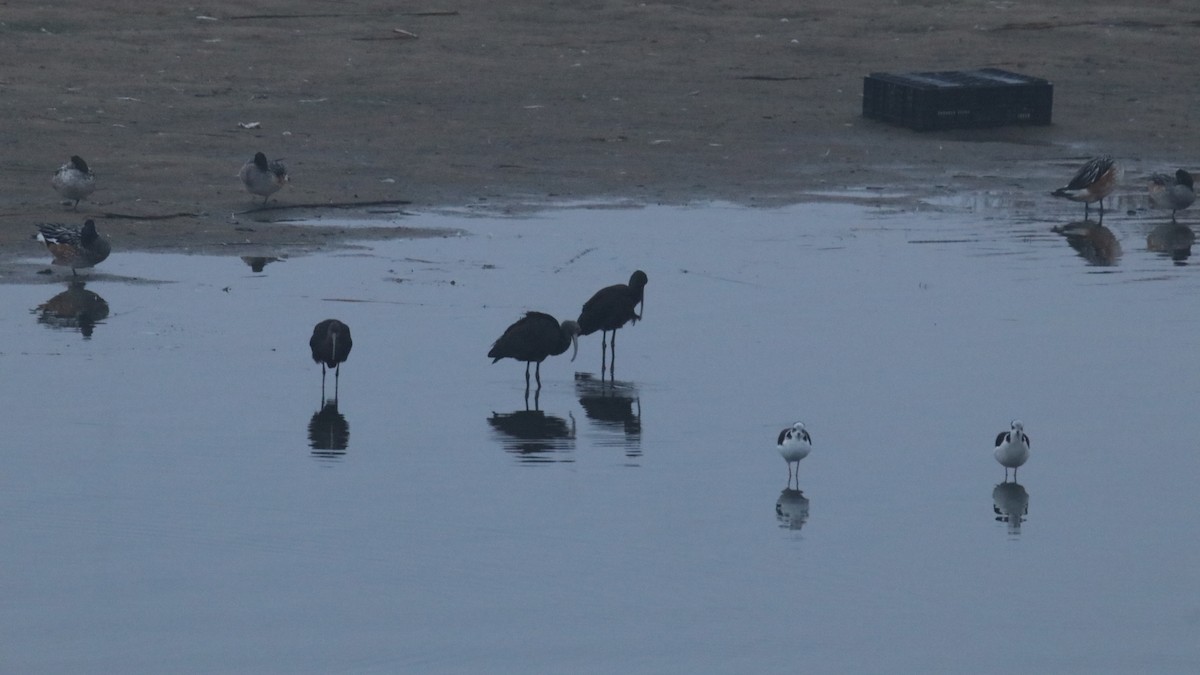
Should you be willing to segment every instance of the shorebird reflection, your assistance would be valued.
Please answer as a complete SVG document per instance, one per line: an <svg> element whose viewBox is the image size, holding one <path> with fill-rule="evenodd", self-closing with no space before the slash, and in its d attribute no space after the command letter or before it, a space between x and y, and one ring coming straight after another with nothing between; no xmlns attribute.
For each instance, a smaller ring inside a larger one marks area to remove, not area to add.
<svg viewBox="0 0 1200 675"><path fill-rule="evenodd" d="M1195 233L1188 225L1171 222L1154 227L1147 235L1147 251L1155 252L1171 258L1178 265L1186 265L1191 253L1191 248L1195 241Z"/></svg>
<svg viewBox="0 0 1200 675"><path fill-rule="evenodd" d="M576 372L575 377L576 394L587 418L593 421L598 429L604 432L606 438L597 443L601 445L617 444L625 448L627 457L641 457L641 414L640 397L636 384L627 382L597 379L590 374ZM610 440L613 435L619 435L619 440Z"/></svg>
<svg viewBox="0 0 1200 675"><path fill-rule="evenodd" d="M780 527L792 530L800 530L808 520L810 499L806 498L801 490L789 488L784 489L780 494L775 506L776 516L780 523Z"/></svg>
<svg viewBox="0 0 1200 675"><path fill-rule="evenodd" d="M1100 224L1086 220L1073 222L1066 225L1053 228L1053 231L1064 236L1067 242L1078 254L1090 264L1096 266L1115 266L1122 254L1121 247L1113 232L1108 228Z"/></svg>
<svg viewBox="0 0 1200 675"><path fill-rule="evenodd" d="M343 414L339 412L337 399L331 399L324 402L322 408L313 414L308 425L308 437L313 457L332 459L344 456L348 446L350 431L348 422Z"/></svg>
<svg viewBox="0 0 1200 675"><path fill-rule="evenodd" d="M576 427L574 417L569 413L570 422L563 418L537 410L524 409L508 413L493 413L488 422L506 451L512 453L523 463L548 463L558 461L573 461L568 457L557 457L558 453L570 453L574 448Z"/></svg>
<svg viewBox="0 0 1200 675"><path fill-rule="evenodd" d="M108 317L110 309L107 303L100 295L85 289L85 281L75 280L68 283L67 289L51 298L37 308L39 313L38 322L53 328L79 330L85 339L90 339L96 325Z"/></svg>
<svg viewBox="0 0 1200 675"><path fill-rule="evenodd" d="M271 263L280 261L282 258L267 256L242 256L241 260L247 264L254 273L262 273L266 265Z"/></svg>
<svg viewBox="0 0 1200 675"><path fill-rule="evenodd" d="M1009 534L1019 534L1022 523L1027 519L1029 500L1029 495L1024 486L1014 481L997 484L992 492L993 508L996 521L1006 523Z"/></svg>

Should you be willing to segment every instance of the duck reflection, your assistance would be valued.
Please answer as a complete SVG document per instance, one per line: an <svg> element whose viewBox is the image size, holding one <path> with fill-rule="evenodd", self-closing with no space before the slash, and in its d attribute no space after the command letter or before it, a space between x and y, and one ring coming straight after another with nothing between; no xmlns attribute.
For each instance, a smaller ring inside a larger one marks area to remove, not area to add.
<svg viewBox="0 0 1200 675"><path fill-rule="evenodd" d="M242 256L241 260L247 264L254 273L262 273L266 265L275 262L282 260L278 257L264 256Z"/></svg>
<svg viewBox="0 0 1200 675"><path fill-rule="evenodd" d="M1114 234L1110 229L1100 224L1088 220L1084 220L1053 228L1053 231L1064 236L1071 247L1090 264L1096 266L1115 266L1122 253L1121 247Z"/></svg>
<svg viewBox="0 0 1200 675"><path fill-rule="evenodd" d="M506 451L514 454L522 463L548 463L558 461L571 461L565 458L555 456L559 453L569 453L574 449L575 429L575 418L569 413L570 422L563 418L533 408L506 413L493 412L488 421Z"/></svg>
<svg viewBox="0 0 1200 675"><path fill-rule="evenodd" d="M1029 495L1024 486L1018 483L1006 481L996 485L992 493L995 521L1007 523L1009 534L1020 534L1021 522L1025 522L1028 513Z"/></svg>
<svg viewBox="0 0 1200 675"><path fill-rule="evenodd" d="M627 457L641 457L641 418L640 397L635 383L594 378L590 373L575 373L576 394L587 418L593 421L599 430L621 435L616 442L624 448ZM614 443L601 440L600 445L610 445Z"/></svg>
<svg viewBox="0 0 1200 675"><path fill-rule="evenodd" d="M800 530L808 520L810 499L806 498L801 490L789 488L784 489L780 494L775 506L776 516L780 523L780 527L792 530Z"/></svg>
<svg viewBox="0 0 1200 675"><path fill-rule="evenodd" d="M38 322L50 327L71 330L78 329L85 339L90 339L96 325L109 316L109 307L106 301L96 293L86 290L84 281L74 280L68 283L67 289L51 298L36 309L39 313Z"/></svg>
<svg viewBox="0 0 1200 675"><path fill-rule="evenodd" d="M321 409L312 415L308 425L308 437L313 457L329 459L338 459L345 455L348 444L350 432L349 425L344 415L339 412L337 399L331 399L324 402Z"/></svg>
<svg viewBox="0 0 1200 675"><path fill-rule="evenodd" d="M1171 222L1162 224L1152 229L1147 236L1147 250L1168 256L1178 265L1185 265L1191 253L1191 248L1195 241L1195 232L1187 225Z"/></svg>

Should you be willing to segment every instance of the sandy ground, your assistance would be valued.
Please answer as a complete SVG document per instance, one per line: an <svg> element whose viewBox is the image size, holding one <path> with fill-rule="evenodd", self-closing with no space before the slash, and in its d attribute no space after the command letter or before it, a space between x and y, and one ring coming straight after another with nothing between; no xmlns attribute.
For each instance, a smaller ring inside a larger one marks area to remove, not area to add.
<svg viewBox="0 0 1200 675"><path fill-rule="evenodd" d="M1138 179L1151 171L1196 166L1200 10L1192 0L1135 3L1110 1L978 2L758 1L674 3L464 0L429 3L299 0L250 3L218 0L196 5L98 0L61 9L49 3L0 2L0 243L4 259L37 254L33 223L96 218L118 253L121 249L256 252L319 249L345 238L336 221L357 211L292 205L386 201L408 202L382 211L450 206L515 207L549 201L616 197L648 203L722 199L748 204L775 204L811 198L811 193L885 187L910 193L997 190L1042 195L1066 181L1084 156L1108 151L1126 164L1126 190L1142 190ZM956 69L993 66L1047 78L1056 85L1053 126L919 134L861 118L862 77L870 72ZM256 149L287 161L293 182L258 214L235 174ZM98 191L74 213L60 204L48 178L71 154L83 155L98 176ZM385 226L353 236L408 236L407 229ZM293 223L313 216L330 223L323 228ZM0 277L15 281L24 274L4 265Z"/></svg>

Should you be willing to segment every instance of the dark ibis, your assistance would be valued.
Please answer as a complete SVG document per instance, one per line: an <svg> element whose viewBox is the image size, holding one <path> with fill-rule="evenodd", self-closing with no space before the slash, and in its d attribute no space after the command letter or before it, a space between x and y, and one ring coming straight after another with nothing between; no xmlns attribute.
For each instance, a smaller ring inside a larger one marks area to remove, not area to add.
<svg viewBox="0 0 1200 675"><path fill-rule="evenodd" d="M615 369L615 332L631 320L634 324L643 317L636 309L640 303L644 312L644 288L649 279L644 271L637 270L631 276L628 284L618 284L606 287L598 291L583 305L578 321L581 335L585 336L602 330L602 373L604 369L607 350L607 333L612 331L612 362L610 373Z"/></svg>
<svg viewBox="0 0 1200 675"><path fill-rule="evenodd" d="M1100 218L1102 222L1104 211L1103 199L1115 189L1120 176L1120 169L1111 156L1101 155L1090 160L1081 167L1067 185L1054 191L1051 195L1085 203L1085 220L1087 219L1089 203L1099 202Z"/></svg>
<svg viewBox="0 0 1200 675"><path fill-rule="evenodd" d="M335 369L335 399L337 395L337 385L340 374L340 364L347 360L353 344L349 327L344 323L336 319L327 319L316 324L309 342L313 360L322 364L322 390L324 390L326 368Z"/></svg>
<svg viewBox="0 0 1200 675"><path fill-rule="evenodd" d="M565 320L560 323L552 316L541 312L530 311L506 329L502 336L494 342L487 356L493 359L493 363L505 358L526 362L525 380L527 393L529 388L529 363L536 363L535 377L540 390L540 363L548 357L563 354L569 346L573 346L572 362L577 354L577 337L581 329L575 321Z"/></svg>

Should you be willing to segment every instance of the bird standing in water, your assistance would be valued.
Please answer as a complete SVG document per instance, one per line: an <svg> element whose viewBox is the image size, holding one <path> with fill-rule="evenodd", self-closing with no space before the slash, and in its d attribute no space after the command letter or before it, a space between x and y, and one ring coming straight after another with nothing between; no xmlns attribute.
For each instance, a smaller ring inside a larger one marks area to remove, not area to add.
<svg viewBox="0 0 1200 675"><path fill-rule="evenodd" d="M245 163L240 171L239 176L246 190L255 195L263 196L263 206L265 206L270 196L282 188L289 180L287 169L281 161L277 160L269 162L263 152L256 152L253 158Z"/></svg>
<svg viewBox="0 0 1200 675"><path fill-rule="evenodd" d="M502 335L493 344L487 355L494 363L504 358L509 358L526 362L525 378L527 394L529 389L529 363L536 363L535 376L539 391L541 387L540 376L540 363L550 356L559 355L565 352L568 346L574 346L571 360L574 361L577 351L577 337L580 328L575 321L565 320L560 323L551 315L540 312L530 311L523 317L509 326Z"/></svg>
<svg viewBox="0 0 1200 675"><path fill-rule="evenodd" d="M1099 202L1100 218L1102 222L1104 210L1103 199L1115 189L1121 170L1110 155L1101 155L1090 160L1082 166L1067 185L1052 192L1052 196L1060 197L1085 204L1085 221L1088 216L1089 203Z"/></svg>
<svg viewBox="0 0 1200 675"><path fill-rule="evenodd" d="M1193 204L1196 198L1193 179L1190 173L1183 169L1177 169L1174 178L1165 174L1158 173L1151 175L1149 188L1150 202L1155 208L1166 209L1171 209L1172 222L1176 221L1176 212L1187 208Z"/></svg>
<svg viewBox="0 0 1200 675"><path fill-rule="evenodd" d="M1011 422L1009 431L1000 433L996 436L994 455L996 459L1005 469L1005 480L1007 481L1009 468L1013 469L1013 479L1015 483L1017 470L1028 460L1030 452L1030 440L1023 430L1023 424L1019 421L1015 420Z"/></svg>
<svg viewBox="0 0 1200 675"><path fill-rule="evenodd" d="M313 361L322 364L322 397L324 393L325 376L327 368L335 369L335 400L337 397L337 388L340 375L340 364L347 360L353 344L349 327L344 323L336 319L327 319L316 324L309 342Z"/></svg>
<svg viewBox="0 0 1200 675"><path fill-rule="evenodd" d="M80 227L57 224L38 224L37 240L44 243L53 256L52 264L72 267L73 276L77 275L76 269L92 267L106 259L110 255L111 247L107 240L98 234L93 220L89 219Z"/></svg>
<svg viewBox="0 0 1200 675"><path fill-rule="evenodd" d="M85 161L77 155L73 155L68 162L62 165L51 179L51 183L55 190L66 200L73 201L73 209L77 210L79 201L89 196L95 189L95 177Z"/></svg>
<svg viewBox="0 0 1200 675"><path fill-rule="evenodd" d="M609 369L610 374L615 371L615 332L631 320L634 324L643 317L636 309L640 303L644 312L644 288L649 281L645 272L637 270L631 276L628 284L617 284L603 288L595 293L583 306L578 321L581 335L590 335L598 330L602 331L602 375L604 370L608 344L606 338L608 332L612 331L612 358Z"/></svg>
<svg viewBox="0 0 1200 675"><path fill-rule="evenodd" d="M777 439L777 448L780 454L787 462L789 474L788 479L790 487L792 479L792 463L796 464L795 476L798 484L799 462L810 454L812 447L811 437L802 422L797 422L790 427L781 430Z"/></svg>

